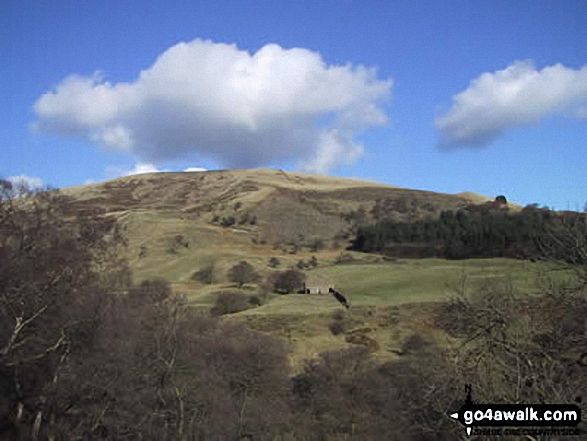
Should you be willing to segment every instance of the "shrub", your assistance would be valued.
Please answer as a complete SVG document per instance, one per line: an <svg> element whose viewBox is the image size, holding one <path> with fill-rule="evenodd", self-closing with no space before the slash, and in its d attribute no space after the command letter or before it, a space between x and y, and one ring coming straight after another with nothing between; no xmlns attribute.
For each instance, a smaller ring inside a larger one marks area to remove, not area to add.
<svg viewBox="0 0 587 441"><path fill-rule="evenodd" d="M236 223L236 220L234 216L229 216L227 217L223 217L221 221L221 226L225 228L232 226Z"/></svg>
<svg viewBox="0 0 587 441"><path fill-rule="evenodd" d="M305 268L306 266L306 264L304 260L299 260L296 265L297 268L301 270Z"/></svg>
<svg viewBox="0 0 587 441"><path fill-rule="evenodd" d="M353 256L349 253L342 253L338 255L335 260L335 264L339 264L350 263L354 260Z"/></svg>
<svg viewBox="0 0 587 441"><path fill-rule="evenodd" d="M193 273L190 278L195 281L205 284L213 284L213 273L214 269L213 265L209 265Z"/></svg>
<svg viewBox="0 0 587 441"><path fill-rule="evenodd" d="M254 306L254 307L261 306L263 303L262 299L257 295L253 295L249 297L248 300L249 305Z"/></svg>
<svg viewBox="0 0 587 441"><path fill-rule="evenodd" d="M279 259L275 257L271 257L269 261L269 265L271 268L275 268L279 267L281 263Z"/></svg>
<svg viewBox="0 0 587 441"><path fill-rule="evenodd" d="M315 256L312 256L308 263L309 266L314 268L315 267L318 265L318 262Z"/></svg>
<svg viewBox="0 0 587 441"><path fill-rule="evenodd" d="M211 315L217 316L239 312L247 309L248 305L248 299L245 293L233 292L222 292L217 295L215 304L210 311Z"/></svg>
<svg viewBox="0 0 587 441"><path fill-rule="evenodd" d="M345 329L344 322L338 320L334 320L329 323L328 327L332 334L336 336L345 332Z"/></svg>
<svg viewBox="0 0 587 441"><path fill-rule="evenodd" d="M174 238L170 238L167 240L167 244L166 251L169 253L175 254L179 248L184 247L184 248L188 248L190 243L186 241L182 235L178 234L173 237Z"/></svg>

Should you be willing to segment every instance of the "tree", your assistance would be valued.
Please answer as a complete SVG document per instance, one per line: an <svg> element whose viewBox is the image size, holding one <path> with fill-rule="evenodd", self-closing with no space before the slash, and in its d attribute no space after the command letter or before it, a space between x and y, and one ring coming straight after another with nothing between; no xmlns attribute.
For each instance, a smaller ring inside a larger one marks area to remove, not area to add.
<svg viewBox="0 0 587 441"><path fill-rule="evenodd" d="M240 287L247 283L251 283L259 281L259 275L255 269L252 265L245 261L242 261L232 267L228 272L228 277L229 281L236 283Z"/></svg>
<svg viewBox="0 0 587 441"><path fill-rule="evenodd" d="M494 202L497 203L505 205L507 205L507 200L505 196L504 195L500 195L496 197Z"/></svg>
<svg viewBox="0 0 587 441"><path fill-rule="evenodd" d="M116 223L99 210L76 212L71 200L55 191L17 192L5 181L0 181L0 375L4 381L0 381L0 408L7 409L35 438L46 429L47 422L61 415L64 404L55 399L62 387L63 372L66 372L96 344L110 293L124 290L131 284L127 266L117 255L118 248L125 242Z"/></svg>
<svg viewBox="0 0 587 441"><path fill-rule="evenodd" d="M271 275L269 283L273 286L273 291L278 293L287 294L296 292L304 286L305 279L305 275L303 272L296 270L286 270L288 271L278 272Z"/></svg>

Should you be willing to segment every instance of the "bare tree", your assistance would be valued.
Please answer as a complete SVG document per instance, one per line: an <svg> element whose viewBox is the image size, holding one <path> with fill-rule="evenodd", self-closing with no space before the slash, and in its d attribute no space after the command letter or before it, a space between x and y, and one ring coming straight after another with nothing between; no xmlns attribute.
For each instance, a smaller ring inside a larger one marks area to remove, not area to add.
<svg viewBox="0 0 587 441"><path fill-rule="evenodd" d="M97 271L119 262L113 258L113 251L121 242L115 224L96 213L89 219L70 213L70 201L56 192L43 191L31 192L16 190L4 181L0 185L0 368L6 381L2 385L1 395L8 398L7 406L19 422L28 427L33 438L39 437L56 410L51 403L51 397L59 386L60 375L67 366L72 353L82 351L94 343L97 324L101 321L106 289L116 289L127 280L124 266L106 276Z"/></svg>

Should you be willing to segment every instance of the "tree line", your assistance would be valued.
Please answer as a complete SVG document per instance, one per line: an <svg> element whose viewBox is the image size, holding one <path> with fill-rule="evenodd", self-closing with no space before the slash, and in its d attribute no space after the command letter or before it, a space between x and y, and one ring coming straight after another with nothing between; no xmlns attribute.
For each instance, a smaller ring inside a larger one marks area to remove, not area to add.
<svg viewBox="0 0 587 441"><path fill-rule="evenodd" d="M553 257L553 253L565 254L565 259L569 257L562 244L574 247L571 240L567 245L568 233L571 229L576 232L578 237L586 235L586 216L580 213L568 212L560 213L530 205L518 212L511 212L502 208L496 208L495 203L480 206L472 206L464 209L443 211L438 218L421 219L411 222L398 222L382 221L359 226L350 248L358 251L383 253L396 257L442 257L450 259L505 257L525 259L536 259L546 257ZM573 260L582 259L582 256L574 256Z"/></svg>

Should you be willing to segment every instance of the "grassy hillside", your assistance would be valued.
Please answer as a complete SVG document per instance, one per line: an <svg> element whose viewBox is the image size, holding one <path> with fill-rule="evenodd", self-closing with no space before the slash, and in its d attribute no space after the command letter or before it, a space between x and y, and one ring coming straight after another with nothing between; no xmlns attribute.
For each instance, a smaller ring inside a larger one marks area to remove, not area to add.
<svg viewBox="0 0 587 441"><path fill-rule="evenodd" d="M548 265L507 259L485 259L461 261L448 261L437 259L400 260L395 262L335 264L329 252L317 254L319 264L317 268L305 271L309 278L318 273L345 295L353 307L347 312L331 295L271 294L264 305L226 316L225 320L243 321L251 328L279 336L287 341L294 368L299 369L305 360L327 350L352 346L346 339L349 331L370 328L366 335L377 343L376 356L382 360L394 358L394 351L401 347L403 341L415 332L434 338L438 337L433 320L433 315L439 303L450 298L464 281L468 290L473 291L483 283L493 283L499 280L508 280L518 291L530 293L536 291L536 282L541 273L550 271ZM176 290L185 293L192 305L207 312L217 298L214 293L229 290L235 291L234 286L227 283L203 286L195 283L175 284ZM330 332L329 326L336 311L342 311L348 326L347 333L336 336ZM257 294L257 286L251 285L240 291L250 295ZM355 253L356 260L365 256Z"/></svg>
<svg viewBox="0 0 587 441"><path fill-rule="evenodd" d="M397 188L371 182L266 169L179 173L160 173L129 176L102 183L64 189L63 193L72 196L77 210L102 210L117 218L125 226L129 241L127 256L138 280L155 276L163 276L172 282L187 281L191 273L203 262L215 257L221 271L244 256L261 262L268 256L307 247L320 238L331 249L341 249L348 245L355 222L348 214L358 210L364 213L364 221L369 221L377 201L398 202L406 209L397 214L398 219L433 216L443 210L454 209L473 203L484 202L490 198L468 193L453 195ZM183 246L172 250L175 236L183 236Z"/></svg>
<svg viewBox="0 0 587 441"><path fill-rule="evenodd" d="M117 218L124 228L129 243L126 252L136 282L147 279L162 278L172 283L174 290L185 294L193 306L207 314L219 291L236 290L227 280L226 273L231 266L242 260L249 261L264 278L270 273L269 259L274 256L280 260L280 269L294 268L299 261L316 257L319 266L306 272L308 277L316 276L336 286L352 303L351 311L345 311L346 333L335 336L329 330L332 314L342 308L331 296L282 295L271 294L261 306L227 316L223 320L245 321L249 327L279 336L287 342L293 366L299 368L304 360L323 351L351 345L347 340L350 332L361 329L369 341L374 341L373 352L382 359L393 357L393 352L411 332L434 332L431 317L437 301L445 300L464 271L473 284L492 277L509 277L517 287L525 291L531 290L535 271L540 265L503 259L451 262L436 259L387 261L377 256L344 251L354 226L353 212L360 211L366 222L372 219L374 206L403 207L396 215L400 219L434 216L441 211L485 202L493 198L469 193L451 195L392 187L371 182L262 169L182 173L158 173L126 177L103 183L65 189L63 193L71 195L78 210L102 210ZM213 284L205 285L192 280L193 272L213 264ZM352 256L351 263L337 265L337 259L342 252ZM253 285L241 290L250 295L258 294L258 287ZM318 238L324 247L312 249Z"/></svg>

